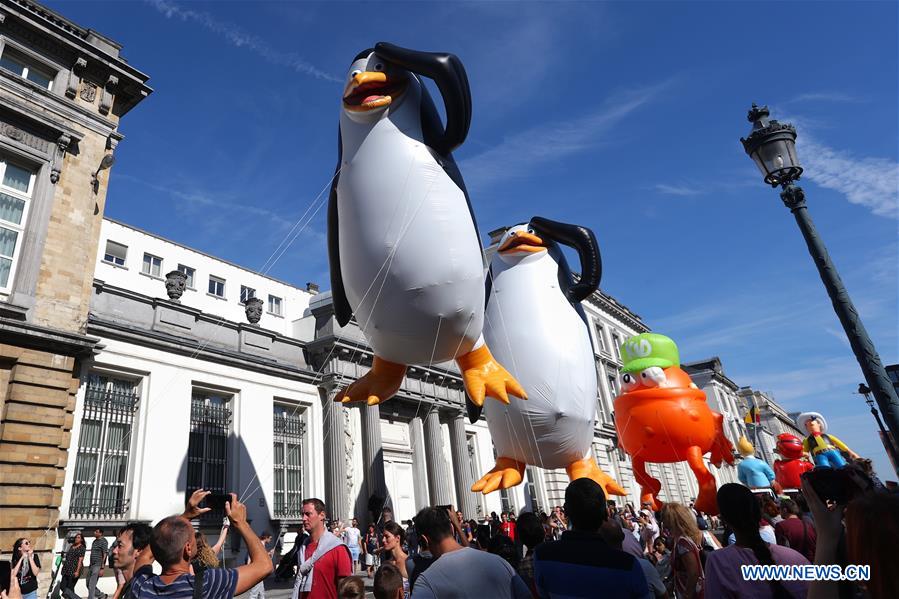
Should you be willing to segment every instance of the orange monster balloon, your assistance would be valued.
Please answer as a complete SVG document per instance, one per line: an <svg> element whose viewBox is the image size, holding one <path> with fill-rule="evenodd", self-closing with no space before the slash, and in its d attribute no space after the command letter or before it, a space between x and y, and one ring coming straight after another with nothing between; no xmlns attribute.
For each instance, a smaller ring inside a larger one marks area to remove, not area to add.
<svg viewBox="0 0 899 599"><path fill-rule="evenodd" d="M657 510L663 506L657 497L662 484L648 474L645 467L647 462L668 463L687 461L698 482L700 492L694 505L697 510L714 515L718 514L715 479L706 466L702 455L711 451L710 461L717 467L724 461L734 464L733 445L724 435L722 414L709 409L705 395L679 366L679 355L675 343L669 338L658 334L646 333L628 339L621 348L624 365L621 376L622 392L614 401L615 422L620 446L631 456L635 477L641 488L641 502L652 502Z"/></svg>

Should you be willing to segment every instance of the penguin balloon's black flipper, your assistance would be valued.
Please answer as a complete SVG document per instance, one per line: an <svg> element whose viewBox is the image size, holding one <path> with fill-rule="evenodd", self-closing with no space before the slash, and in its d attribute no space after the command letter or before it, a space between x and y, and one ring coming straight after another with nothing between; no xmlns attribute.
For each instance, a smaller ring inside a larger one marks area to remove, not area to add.
<svg viewBox="0 0 899 599"><path fill-rule="evenodd" d="M375 53L392 63L411 72L434 80L442 96L446 114L446 125L441 137L428 144L442 155L448 154L463 143L470 127L472 112L471 93L466 73L460 60L454 54L425 52L408 49L384 42L380 42L375 45Z"/></svg>
<svg viewBox="0 0 899 599"><path fill-rule="evenodd" d="M336 320L341 327L346 326L352 317L353 311L347 299L342 278L340 258L337 195L337 189L342 159L342 144L339 134L338 139L338 161L329 196L327 222L327 236L332 298Z"/></svg>
<svg viewBox="0 0 899 599"><path fill-rule="evenodd" d="M558 222L540 217L533 217L530 221L531 225L539 235L573 248L577 251L581 265L581 276L579 282L568 288L567 295L570 302L579 303L599 288L602 271L602 265L599 246L593 231L586 227Z"/></svg>
<svg viewBox="0 0 899 599"><path fill-rule="evenodd" d="M480 419L483 408L482 406L478 406L466 395L466 409L469 420L471 424L474 424Z"/></svg>

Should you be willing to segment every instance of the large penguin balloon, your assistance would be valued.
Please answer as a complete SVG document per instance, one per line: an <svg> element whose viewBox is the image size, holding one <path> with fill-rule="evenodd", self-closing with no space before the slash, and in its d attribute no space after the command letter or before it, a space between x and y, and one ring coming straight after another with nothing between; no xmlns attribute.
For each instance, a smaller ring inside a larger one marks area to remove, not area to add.
<svg viewBox="0 0 899 599"><path fill-rule="evenodd" d="M597 376L590 330L581 302L598 288L601 272L599 249L594 234L587 228L535 217L526 225L514 226L505 233L491 262L488 275L485 338L499 360L506 364L528 393L528 401L505 405L493 403L485 406L487 422L498 455L495 467L473 485L472 491L486 493L520 484L526 464L548 469L565 468L570 479L591 478L603 487L607 494L626 495L624 489L598 466L592 452L594 422L597 403ZM574 281L559 243L575 248L580 258L583 274L578 282ZM469 416L474 422L481 409L469 406Z"/></svg>
<svg viewBox="0 0 899 599"><path fill-rule="evenodd" d="M364 401L373 406L392 397L399 390L408 364L432 364L455 359L460 368L469 399L480 406L487 394L508 404L508 394L527 397L513 377L494 359L482 336L484 296L483 265L480 242L464 183L450 152L465 140L471 119L471 103L467 77L459 59L451 54L424 53L380 42L374 49L359 53L348 70L340 115L339 159L329 201L328 240L333 300L338 323L344 327L354 315L375 354L371 370L334 399L342 402ZM446 111L445 128L420 76L433 79L442 95Z"/></svg>

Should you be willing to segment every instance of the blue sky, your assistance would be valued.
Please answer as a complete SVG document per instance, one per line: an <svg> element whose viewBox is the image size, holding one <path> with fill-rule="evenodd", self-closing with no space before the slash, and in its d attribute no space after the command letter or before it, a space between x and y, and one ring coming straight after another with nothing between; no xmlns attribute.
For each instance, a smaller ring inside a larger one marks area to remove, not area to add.
<svg viewBox="0 0 899 599"><path fill-rule="evenodd" d="M718 355L734 382L770 392L790 411L818 409L829 418L831 431L860 453L873 457L882 476L894 478L862 398L853 393L862 377L792 216L758 174L737 140L750 130L745 116L751 102L768 103L775 117L797 124L810 211L885 363L899 362L897 102L897 4L869 2L460 3L158 2L47 2L59 12L122 43L129 62L150 75L155 93L125 117L105 213L112 217L301 286L312 280L328 287L324 199L336 158L336 129L343 76L356 53L382 40L419 49L455 52L464 62L473 88L473 123L467 142L456 152L482 233L538 215L592 227L604 254L603 289L640 314L649 326L676 339L685 362Z"/></svg>

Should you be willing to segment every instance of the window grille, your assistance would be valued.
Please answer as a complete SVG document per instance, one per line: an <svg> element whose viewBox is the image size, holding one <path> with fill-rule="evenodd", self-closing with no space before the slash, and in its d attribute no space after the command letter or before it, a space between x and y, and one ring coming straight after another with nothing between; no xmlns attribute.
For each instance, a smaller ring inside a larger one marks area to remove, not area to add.
<svg viewBox="0 0 899 599"><path fill-rule="evenodd" d="M93 373L89 375L85 394L84 411L81 423L70 508L70 517L114 517L124 515L128 508L126 485L133 421L139 399L136 382Z"/></svg>
<svg viewBox="0 0 899 599"><path fill-rule="evenodd" d="M274 516L281 518L300 518L302 513L303 486L302 481L303 443L306 427L304 414L291 410L285 406L275 405L273 415L274 469Z"/></svg>
<svg viewBox="0 0 899 599"><path fill-rule="evenodd" d="M198 489L203 489L216 494L223 494L227 492L228 443L231 421L231 396L194 389L191 402L190 431L188 453L186 498ZM222 519L225 515L223 509L215 509L202 515L204 520Z"/></svg>

